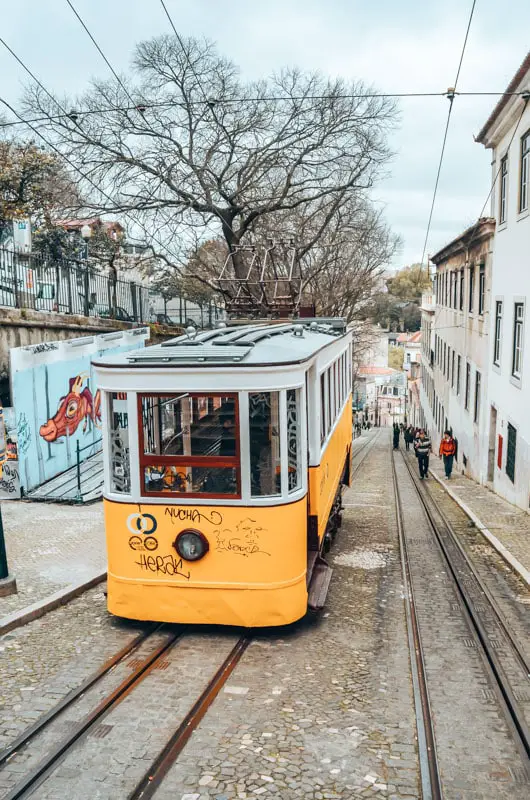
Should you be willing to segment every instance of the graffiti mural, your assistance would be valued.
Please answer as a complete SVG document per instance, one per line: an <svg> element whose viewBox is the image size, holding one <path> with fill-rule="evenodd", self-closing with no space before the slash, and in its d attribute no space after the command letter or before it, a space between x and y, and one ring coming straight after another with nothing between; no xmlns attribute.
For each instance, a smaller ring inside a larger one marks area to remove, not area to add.
<svg viewBox="0 0 530 800"><path fill-rule="evenodd" d="M18 441L19 473L21 489L26 493L77 464L77 448L82 454L82 459L101 451L101 395L96 385L91 362L100 356L115 354L143 347L149 333L148 328L51 343L57 346L43 350L34 346L11 349L11 372Z"/></svg>
<svg viewBox="0 0 530 800"><path fill-rule="evenodd" d="M70 436L76 432L79 425L83 421L83 433L86 432L89 419L99 429L101 421L100 394L98 389L93 397L88 385L81 388L89 377L88 373L83 373L69 380L69 390L67 394L60 398L56 414L45 423L40 426L39 435L48 442L53 442L64 436Z"/></svg>

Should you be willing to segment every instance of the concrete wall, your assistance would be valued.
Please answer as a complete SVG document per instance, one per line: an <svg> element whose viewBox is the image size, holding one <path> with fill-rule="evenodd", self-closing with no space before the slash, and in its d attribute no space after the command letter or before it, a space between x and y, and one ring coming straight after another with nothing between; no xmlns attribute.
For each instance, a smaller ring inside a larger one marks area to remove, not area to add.
<svg viewBox="0 0 530 800"><path fill-rule="evenodd" d="M142 347L150 332L146 327L132 331L118 332L63 341L50 342L11 349L11 374L16 422L20 483L26 492L75 465L77 443L84 448L92 444L94 453L101 449L101 420L100 395L95 383L91 360L103 354L108 355ZM91 448L82 453L83 459L93 453Z"/></svg>
<svg viewBox="0 0 530 800"><path fill-rule="evenodd" d="M118 330L131 330L135 324L106 319L42 312L25 309L1 308L0 310L0 400L5 407L11 405L11 388L9 378L9 355L11 348L22 347L52 341L61 341L87 335L107 333ZM183 332L180 328L154 325L150 327L152 332L150 344L156 344Z"/></svg>

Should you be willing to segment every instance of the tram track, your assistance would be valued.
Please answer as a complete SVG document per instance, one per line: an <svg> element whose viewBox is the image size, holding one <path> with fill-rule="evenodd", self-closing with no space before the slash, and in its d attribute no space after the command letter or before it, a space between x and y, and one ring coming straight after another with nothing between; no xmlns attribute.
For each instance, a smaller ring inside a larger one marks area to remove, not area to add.
<svg viewBox="0 0 530 800"><path fill-rule="evenodd" d="M36 790L51 774L71 749L85 736L96 723L109 713L132 692L134 688L154 670L162 659L181 637L182 631L171 632L147 655L138 661L131 672L78 722L69 733L50 749L34 768L30 769L18 783L4 796L2 800L17 800ZM93 686L149 638L169 626L159 625L154 629L136 639L133 644L110 659L114 664L108 662L87 681L68 695L54 708L29 728L1 754L0 766L8 767L12 759L31 742L63 711L74 703L88 688Z"/></svg>
<svg viewBox="0 0 530 800"><path fill-rule="evenodd" d="M415 708L421 782L423 800L441 800L443 796L441 779L436 748L434 725L427 682L424 653L419 626L415 596L405 531L403 511L394 457L391 453L392 478L396 510L396 516L401 564L403 578L408 640Z"/></svg>
<svg viewBox="0 0 530 800"><path fill-rule="evenodd" d="M515 743L524 763L530 758L530 739L528 720L530 702L529 693L530 666L521 645L507 623L501 610L457 536L447 518L426 485L421 485L411 463L400 449L400 455L422 507L457 595L460 607L485 665L500 706L503 710ZM395 460L392 455L392 465L397 502L399 498Z"/></svg>
<svg viewBox="0 0 530 800"><path fill-rule="evenodd" d="M3 800L20 800L31 795L49 778L53 781L53 772L76 746L81 746L84 738L94 730L102 719L108 715L124 700L157 668L164 669L167 665L165 658L181 638L185 630L162 623L143 633L112 657L82 684L71 692L51 710L26 730L0 754L0 775L20 753L62 713L86 692L155 634L169 634L144 657L135 659L133 671L110 691L70 730L68 734L47 750L45 756L33 767L3 796ZM189 709L141 779L127 797L133 800L144 800L152 796L186 744L189 738L209 709L251 642L250 635L240 637L226 658Z"/></svg>

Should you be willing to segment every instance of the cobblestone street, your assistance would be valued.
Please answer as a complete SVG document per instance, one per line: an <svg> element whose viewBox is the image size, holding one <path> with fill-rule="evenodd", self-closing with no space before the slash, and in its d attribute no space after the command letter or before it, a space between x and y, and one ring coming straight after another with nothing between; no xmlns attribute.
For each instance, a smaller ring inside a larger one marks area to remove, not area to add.
<svg viewBox="0 0 530 800"><path fill-rule="evenodd" d="M88 580L96 574L106 570L106 556L102 506L101 502L85 506L13 501L2 501L2 514L9 568L17 582L17 593L0 598L0 618L37 602L75 583Z"/></svg>
<svg viewBox="0 0 530 800"><path fill-rule="evenodd" d="M392 454L387 430L366 433L355 442L354 485L344 493L343 524L329 557L334 571L325 611L288 628L254 632L250 646L155 793L163 800L249 800L253 797L320 800L374 797L402 800L422 797L417 728L417 704L413 689L392 473ZM443 793L445 800L521 800L528 796L528 771L478 648L474 646L452 584L400 454L395 456L420 627ZM131 792L238 639L239 630L186 628L152 672L77 743L32 795L40 800L125 798ZM3 636L0 643L2 721L0 727L0 748L4 746L90 676L108 658L148 627L108 616L103 589L98 586L60 608ZM528 589L438 483L431 480L426 488L446 514L528 656ZM153 634L82 696L0 769L0 792L5 793L82 719L178 629L170 627ZM88 520L96 532L98 508L92 507Z"/></svg>

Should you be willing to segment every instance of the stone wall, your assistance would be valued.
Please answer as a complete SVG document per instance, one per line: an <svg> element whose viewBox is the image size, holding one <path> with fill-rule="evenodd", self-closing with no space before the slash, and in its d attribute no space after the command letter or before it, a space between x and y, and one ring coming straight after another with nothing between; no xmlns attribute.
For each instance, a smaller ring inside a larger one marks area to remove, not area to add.
<svg viewBox="0 0 530 800"><path fill-rule="evenodd" d="M11 348L37 344L41 342L63 340L94 334L107 333L117 330L125 330L137 326L136 324L109 319L51 313L26 309L0 308L0 400L4 406L10 405L11 399L9 372L9 353ZM181 333L183 329L151 324L151 338L148 343L150 345L157 344Z"/></svg>

